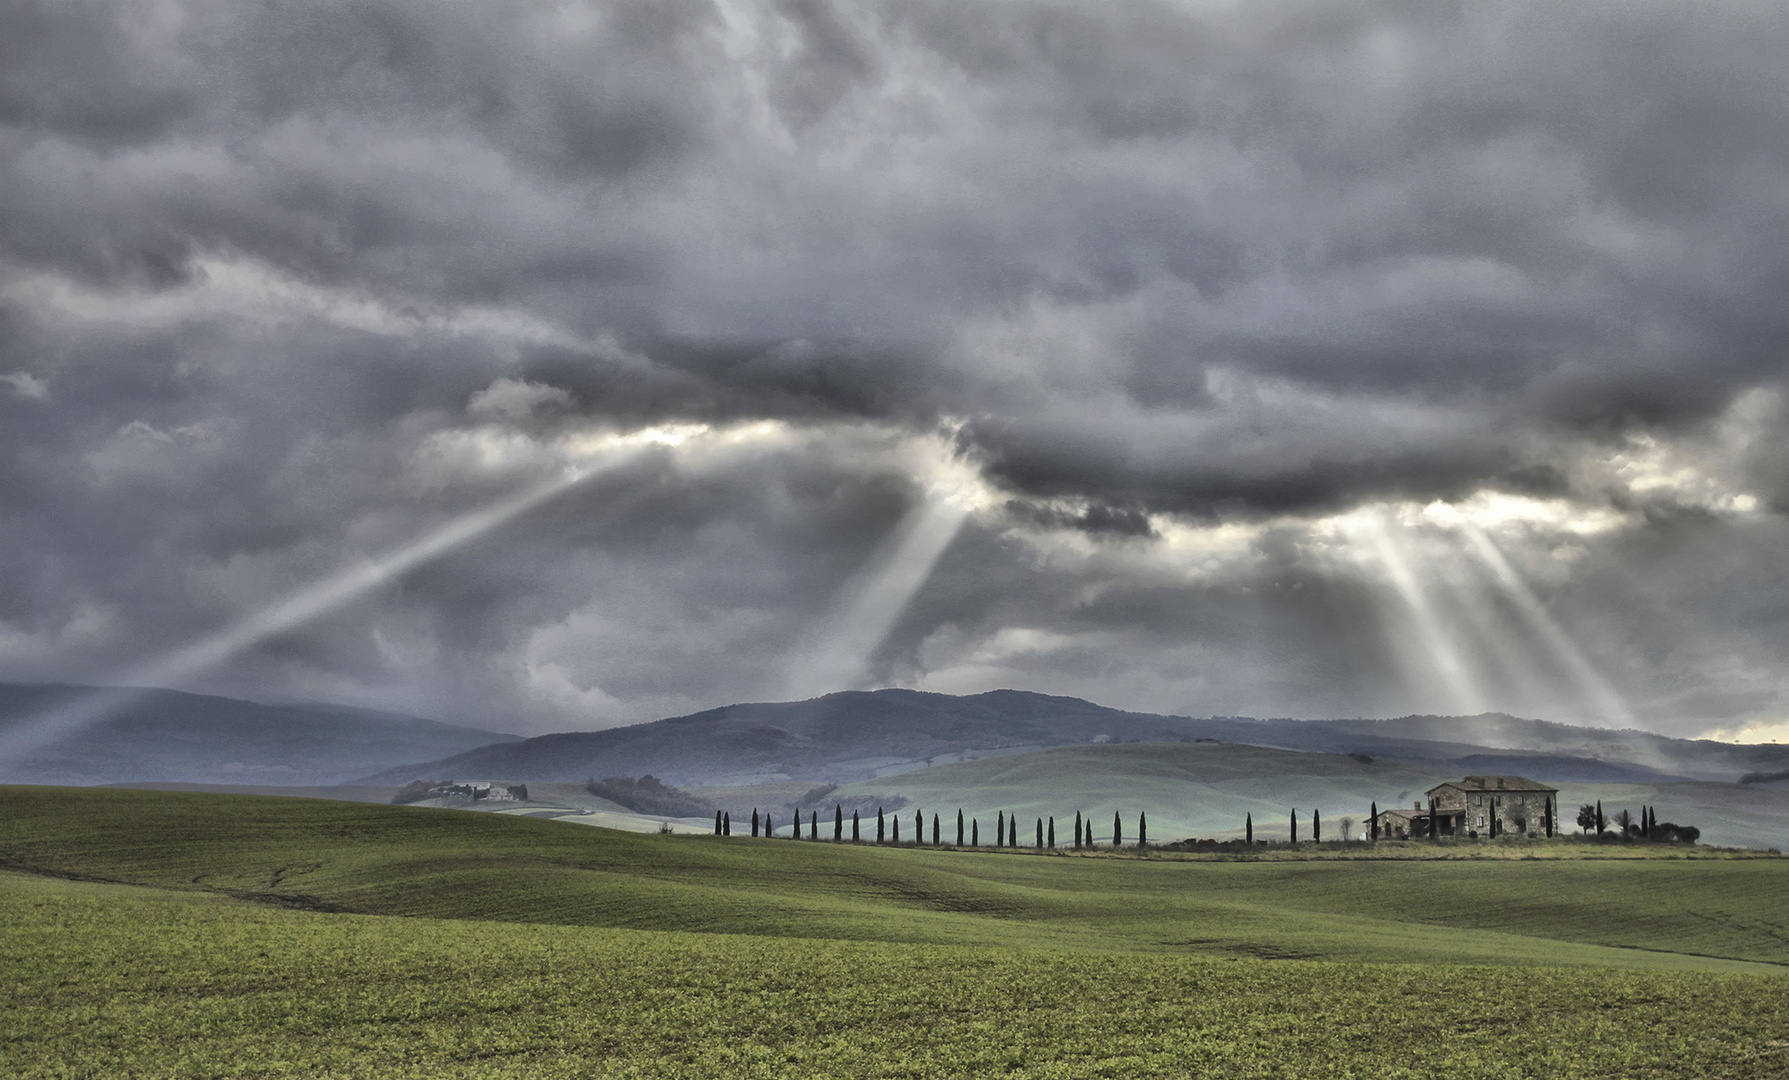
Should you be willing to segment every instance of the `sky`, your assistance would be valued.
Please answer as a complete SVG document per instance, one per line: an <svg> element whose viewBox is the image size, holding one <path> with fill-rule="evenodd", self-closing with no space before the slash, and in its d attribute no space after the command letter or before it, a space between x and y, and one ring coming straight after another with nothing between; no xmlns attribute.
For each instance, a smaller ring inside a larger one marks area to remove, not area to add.
<svg viewBox="0 0 1789 1080"><path fill-rule="evenodd" d="M1489 712L1685 735L1789 737L1789 11L1780 4L1337 2L482 3L19 0L0 14L0 680L165 686L265 700L346 702L525 734L610 727L727 704L888 685L963 694L1011 686L1172 714L1342 717Z"/></svg>

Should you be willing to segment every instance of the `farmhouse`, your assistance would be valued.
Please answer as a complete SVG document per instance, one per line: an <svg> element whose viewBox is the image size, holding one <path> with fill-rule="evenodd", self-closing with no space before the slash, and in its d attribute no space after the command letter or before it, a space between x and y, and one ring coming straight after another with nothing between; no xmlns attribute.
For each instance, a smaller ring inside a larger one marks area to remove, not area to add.
<svg viewBox="0 0 1789 1080"><path fill-rule="evenodd" d="M1379 836L1393 839L1440 836L1547 835L1557 828L1557 789L1526 778L1514 776L1467 776L1461 780L1445 782L1427 791L1427 804L1417 803L1413 809L1388 809L1380 812Z"/></svg>

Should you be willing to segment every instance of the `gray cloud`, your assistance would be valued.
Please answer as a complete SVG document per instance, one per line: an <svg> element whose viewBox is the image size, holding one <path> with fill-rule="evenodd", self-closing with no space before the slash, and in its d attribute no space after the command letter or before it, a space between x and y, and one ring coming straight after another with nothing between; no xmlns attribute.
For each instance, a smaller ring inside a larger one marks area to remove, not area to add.
<svg viewBox="0 0 1789 1080"><path fill-rule="evenodd" d="M331 696L526 730L601 725L784 691L812 629L900 555L897 540L946 484L927 470L967 469L986 492L866 668L865 679L969 690L1010 682L1171 711L1318 714L1443 710L1450 703L1417 661L1396 585L1368 533L1335 539L1366 508L1404 518L1416 575L1490 684L1536 645L1511 599L1410 515L1435 499L1477 513L1544 604L1648 724L1673 730L1787 719L1782 613L1751 599L1781 585L1787 256L1777 242L1789 213L1788 21L1776 4L1634 9L1400 4L711 5L137 4L11 4L0 25L0 676L99 679L548 475L604 436L706 423L709 441L652 452L303 629L259 646L193 685L260 696ZM1597 722L1561 674L1485 703Z"/></svg>

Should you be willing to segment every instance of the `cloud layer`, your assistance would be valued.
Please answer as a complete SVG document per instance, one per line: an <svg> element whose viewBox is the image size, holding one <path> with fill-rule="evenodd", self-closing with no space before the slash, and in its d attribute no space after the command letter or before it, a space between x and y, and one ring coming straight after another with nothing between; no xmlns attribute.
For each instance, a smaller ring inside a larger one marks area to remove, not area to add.
<svg viewBox="0 0 1789 1080"><path fill-rule="evenodd" d="M371 703L525 732L609 726L731 701L889 683L968 692L1009 684L1159 711L1320 716L1493 709L1682 733L1789 721L1787 369L1789 16L1773 3L1705 7L1409 4L725 4L119 3L11 4L0 25L0 678L107 681L239 625L294 594L557 477L591 474L536 508L184 679L190 689Z"/></svg>

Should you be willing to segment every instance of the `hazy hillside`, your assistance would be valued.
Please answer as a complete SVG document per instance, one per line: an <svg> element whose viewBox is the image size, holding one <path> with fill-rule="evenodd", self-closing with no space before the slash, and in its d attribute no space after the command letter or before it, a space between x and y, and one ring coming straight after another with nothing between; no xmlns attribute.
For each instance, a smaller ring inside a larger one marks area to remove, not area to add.
<svg viewBox="0 0 1789 1080"><path fill-rule="evenodd" d="M518 737L397 714L323 704L276 705L157 689L131 693L120 710L72 736L42 747L21 759L0 761L0 782L48 784L103 784L148 781L299 786L331 785L403 763L434 759ZM0 733L95 691L95 687L0 684Z"/></svg>
<svg viewBox="0 0 1789 1080"><path fill-rule="evenodd" d="M1019 816L1022 843L1031 840L1036 819L1056 815L1059 840L1072 837L1073 814L1085 812L1102 838L1110 836L1114 812L1134 831L1138 812L1148 814L1151 840L1240 836L1247 813L1253 815L1257 838L1286 839L1290 808L1298 808L1302 835L1308 839L1312 809L1322 811L1326 838L1340 838L1342 818L1352 818L1359 833L1374 801L1382 808L1413 805L1429 787L1463 773L1444 766L1216 743L1070 747L939 767L841 786L820 800L822 813L836 801L898 806L909 829L916 809L953 820L957 808L981 819L985 841L999 811ZM1656 807L1660 820L1697 825L1707 844L1760 848L1789 846L1789 793L1730 783L1699 782L1592 783L1551 781L1559 786L1563 830L1572 832L1578 806L1601 801L1611 816L1620 808Z"/></svg>
<svg viewBox="0 0 1789 1080"><path fill-rule="evenodd" d="M1110 838L1114 813L1121 815L1133 837L1139 811L1149 815L1151 839L1162 841L1188 836L1240 835L1246 814L1253 814L1258 837L1286 839L1289 808L1297 806L1307 839L1311 809L1323 810L1331 837L1340 837L1340 817L1350 816L1363 823L1372 800L1386 807L1409 804L1441 779L1434 771L1405 763L1221 743L1192 743L1077 746L944 766L844 786L827 796L899 802L911 826L914 809L942 813L951 822L958 807L981 819L985 842L991 839L997 811L1016 815L1023 824L1022 839L1032 838L1035 819L1056 816L1059 841L1071 840L1074 813L1086 813L1100 838Z"/></svg>
<svg viewBox="0 0 1789 1080"><path fill-rule="evenodd" d="M1008 690L961 697L904 690L835 693L806 702L738 704L687 716L596 732L556 734L479 749L425 764L388 770L365 778L368 783L397 784L421 777L473 777L558 781L650 773L681 787L793 780L846 783L972 758L1092 742L1102 736L1110 743L1194 741L1203 738L1241 744L1432 763L1446 772L1503 771L1555 782L1651 782L1675 779L1734 780L1746 772L1789 768L1789 747L1733 745L1672 739L1630 731L1602 731L1493 715L1461 718L1417 717L1386 721L1195 718L1124 712L1077 699Z"/></svg>

